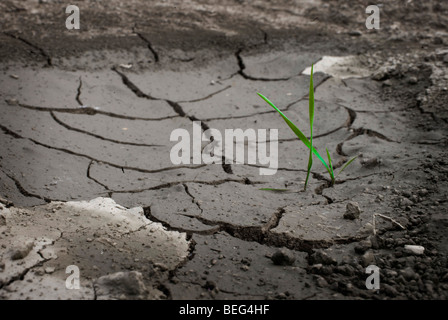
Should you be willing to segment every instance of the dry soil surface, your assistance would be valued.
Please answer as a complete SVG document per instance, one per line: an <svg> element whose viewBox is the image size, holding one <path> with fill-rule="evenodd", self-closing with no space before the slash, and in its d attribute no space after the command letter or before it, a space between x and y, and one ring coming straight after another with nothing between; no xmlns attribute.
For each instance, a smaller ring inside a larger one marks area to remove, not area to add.
<svg viewBox="0 0 448 320"><path fill-rule="evenodd" d="M448 91L448 4L444 1L389 1L380 7L380 30L368 30L365 25L367 1L241 1L119 1L71 1L80 8L81 30L66 30L66 2L53 0L5 1L0 2L0 203L0 298L5 299L448 299L448 224L447 113ZM260 175L261 164L173 164L170 159L172 130L182 128L193 134L193 122L201 121L200 129L278 129L279 168L275 175ZM278 115L255 94L259 91L270 99L308 135L308 68L314 63L316 111L313 143L322 155L328 147L336 170L354 156L358 157L332 184L324 168L315 157L307 192L303 190L309 153ZM375 265L380 269L380 290L366 289L366 266ZM74 288L74 268L79 270L79 290ZM288 192L265 191L260 188L280 188Z"/></svg>

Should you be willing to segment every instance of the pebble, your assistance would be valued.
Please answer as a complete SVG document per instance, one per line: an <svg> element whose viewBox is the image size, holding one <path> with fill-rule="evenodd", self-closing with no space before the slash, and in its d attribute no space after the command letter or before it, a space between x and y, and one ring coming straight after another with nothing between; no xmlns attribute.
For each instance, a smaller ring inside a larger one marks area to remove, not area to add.
<svg viewBox="0 0 448 320"><path fill-rule="evenodd" d="M365 235L369 235L373 233L374 229L372 224L370 223L366 223L365 225L361 227L358 231L358 233Z"/></svg>
<svg viewBox="0 0 448 320"><path fill-rule="evenodd" d="M318 286L322 288L328 287L329 283L325 280L326 279L320 276L316 276L316 280L317 286Z"/></svg>
<svg viewBox="0 0 448 320"><path fill-rule="evenodd" d="M417 255L422 255L424 253L425 249L423 246L415 245L405 245L404 248L405 251L409 253L411 253Z"/></svg>
<svg viewBox="0 0 448 320"><path fill-rule="evenodd" d="M391 81L388 79L389 80L385 80L382 84L383 87L387 87L386 86L388 87L392 85Z"/></svg>
<svg viewBox="0 0 448 320"><path fill-rule="evenodd" d="M210 280L207 280L204 286L203 287L204 289L211 290L218 290L216 283Z"/></svg>
<svg viewBox="0 0 448 320"><path fill-rule="evenodd" d="M386 269L384 272L384 275L388 277L389 278L393 278L397 276L399 274L395 271L390 269Z"/></svg>
<svg viewBox="0 0 448 320"><path fill-rule="evenodd" d="M372 247L372 244L370 240L365 240L361 241L356 245L354 249L356 253L361 254L363 254Z"/></svg>
<svg viewBox="0 0 448 320"><path fill-rule="evenodd" d="M336 267L336 272L340 273L347 276L353 276L355 272L354 268L351 266L347 264L344 265Z"/></svg>
<svg viewBox="0 0 448 320"><path fill-rule="evenodd" d="M403 190L402 195L407 198L411 198L412 197L412 193L408 191L404 191Z"/></svg>
<svg viewBox="0 0 448 320"><path fill-rule="evenodd" d="M239 268L244 271L248 271L249 270L249 266L247 265L243 265Z"/></svg>
<svg viewBox="0 0 448 320"><path fill-rule="evenodd" d="M45 269L45 273L50 274L52 274L55 270L55 268L53 267L46 267Z"/></svg>
<svg viewBox="0 0 448 320"><path fill-rule="evenodd" d="M370 236L369 239L371 243L371 247L374 249L379 249L381 244L381 238L377 235L373 235L375 236Z"/></svg>
<svg viewBox="0 0 448 320"><path fill-rule="evenodd" d="M275 297L280 300L284 300L287 299L287 295L286 297L285 293L280 293Z"/></svg>
<svg viewBox="0 0 448 320"><path fill-rule="evenodd" d="M407 198L401 198L400 202L400 206L403 207L405 207L413 205L413 202Z"/></svg>
<svg viewBox="0 0 448 320"><path fill-rule="evenodd" d="M295 259L294 255L285 249L283 248L278 250L272 255L271 259L275 265L291 265L294 263Z"/></svg>
<svg viewBox="0 0 448 320"><path fill-rule="evenodd" d="M406 280L411 281L409 280L414 280L418 278L418 276L415 272L411 267L407 267L407 268L400 270L400 275L402 275Z"/></svg>
<svg viewBox="0 0 448 320"><path fill-rule="evenodd" d="M350 36L361 36L362 34L362 32L358 30L353 30L348 33Z"/></svg>
<svg viewBox="0 0 448 320"><path fill-rule="evenodd" d="M13 248L11 254L11 259L14 260L18 260L23 259L27 256L34 246L34 241L32 240L30 240L26 242L17 246L18 247Z"/></svg>
<svg viewBox="0 0 448 320"><path fill-rule="evenodd" d="M372 79L379 81L384 80L389 78L393 70L393 68L391 67L381 67L378 71L373 74Z"/></svg>
<svg viewBox="0 0 448 320"><path fill-rule="evenodd" d="M361 258L361 263L363 267L366 267L372 264L375 260L375 259L374 255L372 251L368 251L364 253L364 254Z"/></svg>
<svg viewBox="0 0 448 320"><path fill-rule="evenodd" d="M347 203L346 207L346 211L344 214L344 219L351 219L349 220L359 219L359 218L361 211L357 202L353 202L351 201Z"/></svg>
<svg viewBox="0 0 448 320"><path fill-rule="evenodd" d="M390 297L396 297L399 293L397 289L392 286L391 286L387 284L381 284L381 290L383 290L385 294L389 296Z"/></svg>
<svg viewBox="0 0 448 320"><path fill-rule="evenodd" d="M18 100L13 98L9 99L7 99L6 102L8 105L16 105L18 104Z"/></svg>
<svg viewBox="0 0 448 320"><path fill-rule="evenodd" d="M409 84L413 85L418 83L418 79L415 77L413 76L409 78L408 81Z"/></svg>
<svg viewBox="0 0 448 320"><path fill-rule="evenodd" d="M333 264L335 265L338 263L337 262L334 258L330 256L325 252L321 250L317 250L311 255L310 259L312 264L316 264L329 265Z"/></svg>

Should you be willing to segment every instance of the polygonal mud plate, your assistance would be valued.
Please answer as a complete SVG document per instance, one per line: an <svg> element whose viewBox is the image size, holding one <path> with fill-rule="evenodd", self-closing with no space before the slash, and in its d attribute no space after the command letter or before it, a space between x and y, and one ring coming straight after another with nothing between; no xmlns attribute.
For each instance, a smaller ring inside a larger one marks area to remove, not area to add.
<svg viewBox="0 0 448 320"><path fill-rule="evenodd" d="M373 213L369 212L368 208L361 208L362 212L359 219L353 220L348 220L343 218L346 209L344 203L339 204L321 205L301 207L297 206L288 206L285 211L277 227L271 230L275 234L282 235L317 245L330 244L336 241L354 241L367 236L362 227L367 223L371 223Z"/></svg>

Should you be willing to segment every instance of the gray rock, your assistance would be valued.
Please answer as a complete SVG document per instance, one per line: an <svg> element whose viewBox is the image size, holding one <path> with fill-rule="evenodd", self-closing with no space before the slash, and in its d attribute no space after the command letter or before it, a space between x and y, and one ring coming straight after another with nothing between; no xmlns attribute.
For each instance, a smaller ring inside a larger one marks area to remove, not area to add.
<svg viewBox="0 0 448 320"><path fill-rule="evenodd" d="M418 81L417 77L413 76L408 79L408 83L414 85L412 84L417 84L418 82Z"/></svg>
<svg viewBox="0 0 448 320"><path fill-rule="evenodd" d="M321 273L321 272L323 265L321 264L315 264L311 266L311 272L315 274L317 274Z"/></svg>
<svg viewBox="0 0 448 320"><path fill-rule="evenodd" d="M413 205L413 202L407 198L403 198L405 197L401 198L400 202L400 206L403 207L401 208Z"/></svg>
<svg viewBox="0 0 448 320"><path fill-rule="evenodd" d="M317 286L321 287L322 288L328 287L329 284L328 283L322 276L316 276L316 277L315 281L316 279Z"/></svg>
<svg viewBox="0 0 448 320"><path fill-rule="evenodd" d="M249 266L251 265L252 259L248 257L246 257L242 259L241 262L243 264Z"/></svg>
<svg viewBox="0 0 448 320"><path fill-rule="evenodd" d="M425 248L423 246L413 245L405 245L404 248L405 251L409 253L411 253L417 255L423 255Z"/></svg>
<svg viewBox="0 0 448 320"><path fill-rule="evenodd" d="M415 272L411 267L407 267L407 268L400 270L400 276L401 274L404 278L405 279L409 281L418 279L418 275Z"/></svg>
<svg viewBox="0 0 448 320"><path fill-rule="evenodd" d="M5 215L4 217L1 213L0 215L0 226L5 226L6 224L6 220Z"/></svg>
<svg viewBox="0 0 448 320"><path fill-rule="evenodd" d="M354 248L356 253L361 254L365 253L368 250L372 247L372 242L368 239L367 239L359 242Z"/></svg>
<svg viewBox="0 0 448 320"><path fill-rule="evenodd" d="M390 67L382 67L373 74L372 79L375 80L379 81L384 80L389 78L391 74L394 70L394 68L389 66Z"/></svg>
<svg viewBox="0 0 448 320"><path fill-rule="evenodd" d="M29 240L24 243L18 245L11 250L11 259L14 260L18 260L23 259L27 256L34 246L34 240Z"/></svg>
<svg viewBox="0 0 448 320"><path fill-rule="evenodd" d="M287 299L287 295L286 297L285 293L279 293L276 297L276 299L283 300Z"/></svg>
<svg viewBox="0 0 448 320"><path fill-rule="evenodd" d="M339 266L335 268L338 273L348 276L353 276L355 272L355 269L351 266L347 264L341 266Z"/></svg>
<svg viewBox="0 0 448 320"><path fill-rule="evenodd" d="M203 287L203 288L211 291L215 291L215 292L219 291L217 284L213 281L209 280L207 280L204 286Z"/></svg>
<svg viewBox="0 0 448 320"><path fill-rule="evenodd" d="M351 201L347 203L346 207L346 211L344 214L344 219L351 219L349 220L359 219L359 218L361 211L357 202L353 202Z"/></svg>
<svg viewBox="0 0 448 320"><path fill-rule="evenodd" d="M361 263L363 267L366 267L374 263L375 259L374 255L372 251L368 251L364 253L364 254L361 258Z"/></svg>
<svg viewBox="0 0 448 320"><path fill-rule="evenodd" d="M372 168L376 167L382 163L382 159L380 158L371 158L365 159L365 158L361 160L361 165L366 168Z"/></svg>
<svg viewBox="0 0 448 320"><path fill-rule="evenodd" d="M362 32L358 30L353 30L348 33L350 36L361 36L362 34Z"/></svg>
<svg viewBox="0 0 448 320"><path fill-rule="evenodd" d="M334 258L330 256L325 252L321 250L316 250L310 257L310 263L313 264L332 265L332 264L336 266L337 262Z"/></svg>
<svg viewBox="0 0 448 320"><path fill-rule="evenodd" d="M377 235L373 235L368 238L369 239L371 243L371 247L374 249L379 249L381 245L381 238Z"/></svg>
<svg viewBox="0 0 448 320"><path fill-rule="evenodd" d="M404 191L403 190L402 195L407 198L411 198L412 197L412 193L408 191Z"/></svg>
<svg viewBox="0 0 448 320"><path fill-rule="evenodd" d="M283 248L278 250L272 255L271 259L275 265L291 265L295 262L295 258L293 254L287 250Z"/></svg>
<svg viewBox="0 0 448 320"><path fill-rule="evenodd" d="M1 212L4 208L3 205L7 207L6 208L10 207L14 205L13 202L10 201L0 196L0 210Z"/></svg>
<svg viewBox="0 0 448 320"><path fill-rule="evenodd" d="M55 268L53 267L46 267L45 269L45 273L50 274L52 274L55 270Z"/></svg>
<svg viewBox="0 0 448 320"><path fill-rule="evenodd" d="M391 279L397 276L399 274L394 270L390 269L387 269L383 270L384 275Z"/></svg>
<svg viewBox="0 0 448 320"><path fill-rule="evenodd" d="M381 284L381 290L385 292L384 293L390 297L394 297L398 296L399 293L397 289L390 285L386 284Z"/></svg>
<svg viewBox="0 0 448 320"><path fill-rule="evenodd" d="M94 284L95 289L98 299L144 299L148 296L148 291L143 281L143 277L141 273L136 271L132 271L130 272L120 272L100 277Z"/></svg>

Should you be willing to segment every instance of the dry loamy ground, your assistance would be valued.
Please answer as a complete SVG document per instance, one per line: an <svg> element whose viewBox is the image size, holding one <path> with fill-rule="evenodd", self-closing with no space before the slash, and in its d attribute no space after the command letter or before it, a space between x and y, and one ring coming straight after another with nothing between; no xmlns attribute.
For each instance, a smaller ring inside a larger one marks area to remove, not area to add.
<svg viewBox="0 0 448 320"><path fill-rule="evenodd" d="M165 1L153 4L143 0L73 1L81 11L81 30L65 30L65 3L56 0L26 1L9 0L0 2L0 141L0 298L5 299L416 299L446 299L448 295L447 181L448 5L445 1L389 1L380 8L381 30L367 30L365 25L367 1ZM260 176L257 164L172 165L169 156L173 143L168 139L174 129L183 128L191 132L193 121L202 121L202 129L279 129L279 169L274 176ZM308 191L302 193L308 154L279 116L255 95L262 91L308 134L308 75L301 73L313 63L327 61L328 56L350 57L342 65L324 68L315 74L316 119L314 143L321 151L328 147L338 168L353 156L359 156L332 187L317 159ZM381 290L366 290L366 267L372 264L380 268ZM72 265L80 268L80 290L66 290L66 267ZM349 205L360 215L354 220L343 218ZM290 188L290 193L262 192L262 188ZM406 245L424 246L423 255L405 249Z"/></svg>

